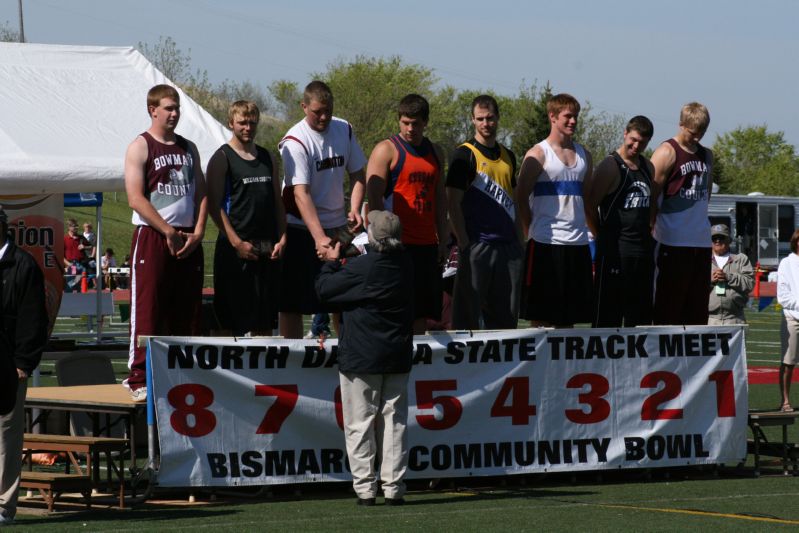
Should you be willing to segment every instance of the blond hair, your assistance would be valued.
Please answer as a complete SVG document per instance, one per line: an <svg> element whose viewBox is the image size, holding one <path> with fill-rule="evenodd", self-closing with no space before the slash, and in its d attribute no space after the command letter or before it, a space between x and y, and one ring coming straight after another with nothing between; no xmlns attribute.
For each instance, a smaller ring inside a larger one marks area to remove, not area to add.
<svg viewBox="0 0 799 533"><path fill-rule="evenodd" d="M239 100L232 103L229 108L228 114L229 122L232 123L237 115L247 118L253 119L255 122L259 122L260 111L256 103L248 100Z"/></svg>
<svg viewBox="0 0 799 533"><path fill-rule="evenodd" d="M703 104L696 102L691 102L682 107L680 115L680 125L693 130L705 131L709 125L710 121L710 118L708 110Z"/></svg>

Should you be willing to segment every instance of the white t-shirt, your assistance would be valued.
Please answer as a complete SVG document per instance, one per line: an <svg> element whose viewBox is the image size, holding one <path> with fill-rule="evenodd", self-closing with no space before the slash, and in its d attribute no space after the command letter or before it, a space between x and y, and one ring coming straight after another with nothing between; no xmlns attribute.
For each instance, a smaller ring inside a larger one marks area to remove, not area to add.
<svg viewBox="0 0 799 533"><path fill-rule="evenodd" d="M784 314L796 320L799 320L799 257L796 253L791 253L781 260L778 267L777 298L778 302L783 308Z"/></svg>
<svg viewBox="0 0 799 533"><path fill-rule="evenodd" d="M719 269L723 269L725 265L726 265L730 258L730 254L728 253L724 255L713 255L713 259L714 259L716 264Z"/></svg>
<svg viewBox="0 0 799 533"><path fill-rule="evenodd" d="M278 146L282 157L284 176L283 188L298 185L308 185L311 198L316 208L321 226L325 229L339 227L346 224L346 213L344 197L344 172L351 173L362 170L367 162L350 124L344 120L333 117L325 132L318 132L310 128L305 119L294 125L286 134ZM287 222L305 225L298 216L287 213Z"/></svg>

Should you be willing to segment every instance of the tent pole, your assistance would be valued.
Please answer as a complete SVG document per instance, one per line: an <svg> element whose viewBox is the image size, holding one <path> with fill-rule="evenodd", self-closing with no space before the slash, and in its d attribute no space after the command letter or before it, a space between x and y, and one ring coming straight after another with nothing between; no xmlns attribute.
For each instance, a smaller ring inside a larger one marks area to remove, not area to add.
<svg viewBox="0 0 799 533"><path fill-rule="evenodd" d="M102 308L101 304L103 287L102 288L101 266L101 252L102 218L102 204L96 206L96 224L97 228L96 235L95 260L95 281L96 303L96 316L97 324L96 328L97 336L97 344L102 343L102 335L103 323Z"/></svg>

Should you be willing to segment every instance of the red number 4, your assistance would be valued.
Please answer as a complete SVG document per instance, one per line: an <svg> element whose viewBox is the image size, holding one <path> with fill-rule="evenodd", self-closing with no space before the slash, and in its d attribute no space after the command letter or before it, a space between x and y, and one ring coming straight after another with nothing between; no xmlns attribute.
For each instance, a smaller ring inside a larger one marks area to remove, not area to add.
<svg viewBox="0 0 799 533"><path fill-rule="evenodd" d="M510 417L512 425L528 425L530 417L536 415L536 406L529 402L530 390L529 378L525 377L508 377L504 382L491 409L490 413L491 417ZM506 405L509 398L511 400L510 405Z"/></svg>

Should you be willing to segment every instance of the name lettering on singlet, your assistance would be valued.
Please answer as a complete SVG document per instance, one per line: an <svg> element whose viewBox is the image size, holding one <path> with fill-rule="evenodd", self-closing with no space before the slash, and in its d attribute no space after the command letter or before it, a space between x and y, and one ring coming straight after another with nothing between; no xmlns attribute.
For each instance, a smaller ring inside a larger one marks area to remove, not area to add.
<svg viewBox="0 0 799 533"><path fill-rule="evenodd" d="M260 183L270 183L272 180L271 176L260 176L256 177L246 177L241 180L243 184Z"/></svg>
<svg viewBox="0 0 799 533"><path fill-rule="evenodd" d="M505 209L509 211L513 210L514 204L513 200L504 188L492 180L485 173L478 173L478 177L480 178L482 191L490 196Z"/></svg>
<svg viewBox="0 0 799 533"><path fill-rule="evenodd" d="M192 158L190 154L164 154L153 159L153 166L156 171L167 166L193 166Z"/></svg>
<svg viewBox="0 0 799 533"><path fill-rule="evenodd" d="M690 160L680 166L680 171L682 176L686 176L688 174L692 172L697 172L706 173L708 170L706 162L702 161L694 160Z"/></svg>
<svg viewBox="0 0 799 533"><path fill-rule="evenodd" d="M647 183L640 181L636 181L632 183L631 188L624 200L623 209L627 210L628 209L649 208L650 204L650 189Z"/></svg>
<svg viewBox="0 0 799 533"><path fill-rule="evenodd" d="M325 170L337 167L341 167L345 165L345 160L343 156L335 156L333 157L329 157L316 162L316 170L319 171Z"/></svg>
<svg viewBox="0 0 799 533"><path fill-rule="evenodd" d="M411 183L423 183L428 184L432 183L435 178L434 174L423 172L411 172L407 180Z"/></svg>
<svg viewBox="0 0 799 533"><path fill-rule="evenodd" d="M684 187L679 190L679 196L682 198L693 201L702 201L708 199L708 191L705 185L705 180L703 176L693 176L691 179L691 185L688 189Z"/></svg>

